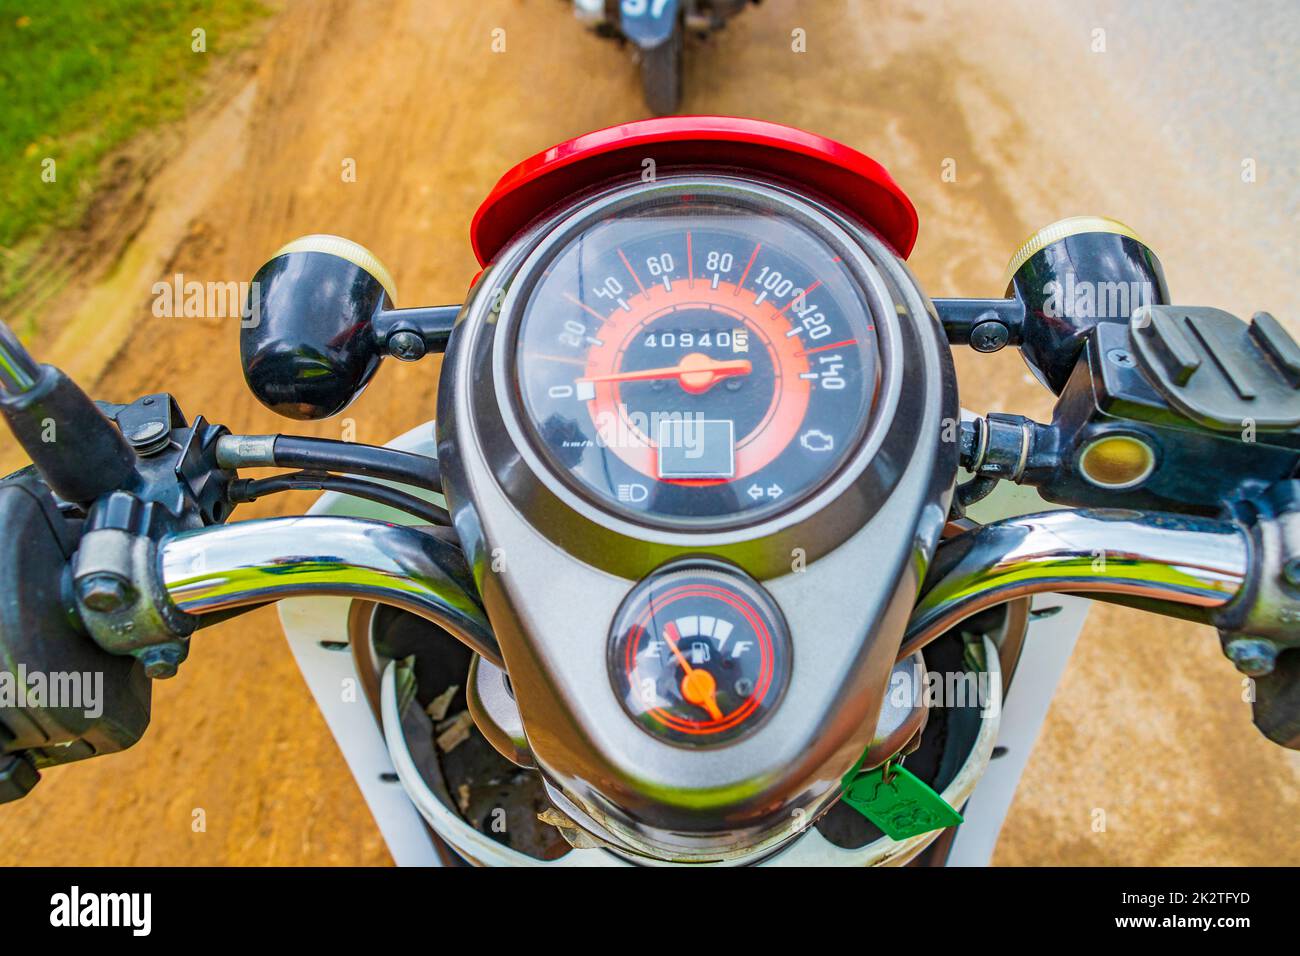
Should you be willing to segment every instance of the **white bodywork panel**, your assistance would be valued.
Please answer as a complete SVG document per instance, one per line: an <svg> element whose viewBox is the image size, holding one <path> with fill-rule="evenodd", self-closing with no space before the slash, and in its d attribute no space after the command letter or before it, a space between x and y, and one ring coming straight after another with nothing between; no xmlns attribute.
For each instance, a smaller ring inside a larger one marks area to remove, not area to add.
<svg viewBox="0 0 1300 956"><path fill-rule="evenodd" d="M1047 594L1034 597L1034 609L1062 607L1054 616L1030 623L1011 688L1003 704L997 747L1006 749L993 759L963 812L969 822L959 827L947 862L951 866L985 866L990 863L998 837L1031 752L1037 740L1055 692L1081 630L1091 602L1072 595Z"/></svg>

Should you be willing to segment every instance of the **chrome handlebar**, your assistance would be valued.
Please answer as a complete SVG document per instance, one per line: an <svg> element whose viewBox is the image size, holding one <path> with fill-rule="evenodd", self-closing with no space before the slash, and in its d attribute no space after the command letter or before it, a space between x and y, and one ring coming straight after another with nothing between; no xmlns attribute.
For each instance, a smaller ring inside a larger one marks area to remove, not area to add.
<svg viewBox="0 0 1300 956"><path fill-rule="evenodd" d="M439 625L488 660L504 668L500 648L477 598L472 577L458 546L415 528L362 518L327 516L305 516L249 521L188 532L164 538L159 545L160 576L169 597L179 610L196 616L305 596L344 596L398 607Z"/></svg>
<svg viewBox="0 0 1300 956"><path fill-rule="evenodd" d="M1244 530L1227 522L1125 511L1063 511L1012 517L941 542L900 649L901 661L962 620L988 607L1037 592L1083 592L1101 599L1117 595L1204 608L1226 605L1242 587L1247 574L1248 544ZM159 546L162 580L173 603L187 614L202 615L294 597L318 595L345 596L399 607L440 625L495 665L504 667L499 647L475 594L473 581L458 546L418 529L352 517L309 516L249 521L166 537Z"/></svg>
<svg viewBox="0 0 1300 956"><path fill-rule="evenodd" d="M1060 510L1015 517L987 525L942 542L908 626L898 657L902 660L962 620L990 606L1039 592L1081 592L1103 600L1116 595L1203 608L1219 607L1230 602L1245 583L1249 560L1248 539L1244 529L1223 521L1122 510Z"/></svg>

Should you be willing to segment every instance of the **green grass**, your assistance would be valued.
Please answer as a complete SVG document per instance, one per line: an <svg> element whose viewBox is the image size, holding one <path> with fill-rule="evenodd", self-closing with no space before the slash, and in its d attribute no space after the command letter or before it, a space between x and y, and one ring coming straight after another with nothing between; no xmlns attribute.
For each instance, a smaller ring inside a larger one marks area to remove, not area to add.
<svg viewBox="0 0 1300 956"><path fill-rule="evenodd" d="M247 27L267 9L257 0L0 0L0 189L0 285L0 293L34 244L51 229L75 225L92 197L103 157L141 130L180 116L198 93L201 74L214 59L246 42ZM192 51L194 28L206 30L206 53ZM45 159L54 159L56 182L42 181Z"/></svg>

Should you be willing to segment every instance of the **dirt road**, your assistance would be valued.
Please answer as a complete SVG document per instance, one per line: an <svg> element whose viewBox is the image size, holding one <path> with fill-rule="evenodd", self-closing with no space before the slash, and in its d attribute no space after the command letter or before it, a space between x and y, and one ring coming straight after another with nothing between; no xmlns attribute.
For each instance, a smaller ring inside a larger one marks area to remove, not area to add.
<svg viewBox="0 0 1300 956"><path fill-rule="evenodd" d="M150 286L178 274L201 281L242 281L288 238L316 231L346 234L376 251L397 278L400 305L458 302L476 268L465 237L470 216L499 174L519 159L574 134L645 115L627 54L579 29L561 0L299 1L275 16L258 51L224 70L204 108L181 127L155 138L136 169L148 177L116 207L81 280L49 301L37 347L105 399L126 400L150 390L171 389L183 407L250 434L286 427L247 395L239 369L236 327L229 321L152 317ZM1034 4L767 1L706 45L689 49L685 111L748 115L808 127L879 158L915 199L923 225L912 267L932 295L994 295L1009 252L1033 229L1062 215L1091 211L1127 220L1159 250L1179 298L1244 311L1268 306L1300 316L1292 281L1296 227L1278 227L1296 182L1265 148L1253 191L1237 175L1246 144L1190 158L1169 149L1143 103L1124 94L1126 81L1141 72L1141 26L1096 3L1092 14L1046 15ZM390 858L268 611L202 633L179 678L156 687L154 725L142 744L122 755L51 772L28 800L0 809L0 864L384 864ZM1000 863L1161 864L1300 863L1300 760L1260 739L1212 631L1103 607L1090 618L997 851ZM433 416L435 367L392 363L348 415L358 440L380 442ZM966 405L977 411L1001 408L1044 417L1051 405L1015 355L958 358ZM1110 26L1110 53L1089 49L1096 23ZM300 430L336 438L348 421L333 420ZM806 31L807 53L791 52L794 29ZM310 499L281 497L273 507L300 510ZM1092 831L1094 808L1107 810L1106 832ZM204 833L190 826L197 807L207 815ZM941 176L947 158L956 161L956 182ZM3 444L0 463L16 464L14 447ZM504 30L505 52L492 52L496 29Z"/></svg>

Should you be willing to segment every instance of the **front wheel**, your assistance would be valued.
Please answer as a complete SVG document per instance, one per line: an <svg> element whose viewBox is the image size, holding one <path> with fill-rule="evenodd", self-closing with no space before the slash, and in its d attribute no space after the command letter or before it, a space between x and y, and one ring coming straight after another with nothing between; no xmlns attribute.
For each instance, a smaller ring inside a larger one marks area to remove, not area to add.
<svg viewBox="0 0 1300 956"><path fill-rule="evenodd" d="M679 23L666 41L654 47L641 50L640 70L644 97L648 107L656 115L668 115L676 112L681 101L684 51L684 33Z"/></svg>

